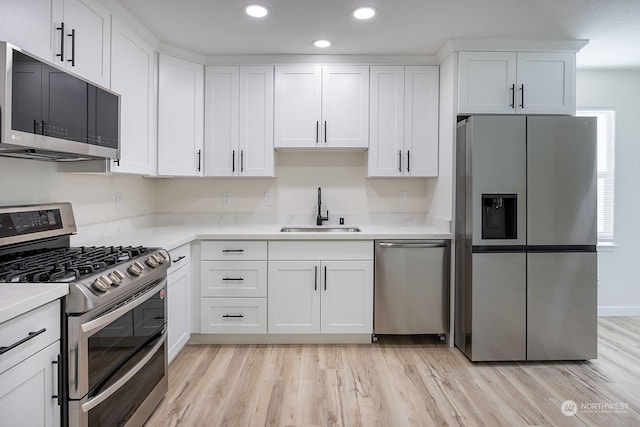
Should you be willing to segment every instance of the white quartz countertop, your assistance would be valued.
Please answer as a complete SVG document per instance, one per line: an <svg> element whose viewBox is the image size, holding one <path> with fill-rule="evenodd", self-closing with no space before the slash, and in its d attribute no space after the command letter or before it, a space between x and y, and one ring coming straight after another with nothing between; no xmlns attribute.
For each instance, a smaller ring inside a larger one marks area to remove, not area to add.
<svg viewBox="0 0 640 427"><path fill-rule="evenodd" d="M4 322L64 296L68 293L68 285L59 283L34 284L16 283L0 283L0 323Z"/></svg>
<svg viewBox="0 0 640 427"><path fill-rule="evenodd" d="M279 232L283 225L235 224L231 225L195 225L173 226L152 226L82 241L82 236L77 236L73 245L141 245L151 247L161 247L170 250L196 240L368 240L391 239L452 239L452 233L428 225L418 224L396 225L367 225L359 226L361 232ZM295 228L302 225L290 225Z"/></svg>

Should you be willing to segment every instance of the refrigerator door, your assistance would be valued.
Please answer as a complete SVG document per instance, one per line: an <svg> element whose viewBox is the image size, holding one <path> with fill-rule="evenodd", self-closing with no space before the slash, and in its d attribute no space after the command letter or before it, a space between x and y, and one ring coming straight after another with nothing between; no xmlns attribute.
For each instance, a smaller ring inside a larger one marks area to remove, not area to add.
<svg viewBox="0 0 640 427"><path fill-rule="evenodd" d="M527 282L527 360L582 360L597 358L597 266L596 253L568 253L528 253Z"/></svg>
<svg viewBox="0 0 640 427"><path fill-rule="evenodd" d="M473 253L472 258L472 291L465 297L473 299L467 303L467 307L471 307L471 323L467 324L465 354L473 361L509 361L526 360L526 253L520 253Z"/></svg>
<svg viewBox="0 0 640 427"><path fill-rule="evenodd" d="M557 246L562 245L596 245L596 187L597 183L596 164L597 153L596 140L596 120L589 117L533 116L527 118L527 245Z"/></svg>

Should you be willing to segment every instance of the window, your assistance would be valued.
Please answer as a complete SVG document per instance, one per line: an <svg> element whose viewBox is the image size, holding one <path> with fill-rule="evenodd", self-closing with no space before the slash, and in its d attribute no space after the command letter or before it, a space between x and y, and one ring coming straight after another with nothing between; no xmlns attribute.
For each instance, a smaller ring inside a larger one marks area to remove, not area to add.
<svg viewBox="0 0 640 427"><path fill-rule="evenodd" d="M615 111L612 109L578 108L577 111L577 116L595 116L597 120L597 223L598 243L613 244L614 220L614 178L615 156Z"/></svg>

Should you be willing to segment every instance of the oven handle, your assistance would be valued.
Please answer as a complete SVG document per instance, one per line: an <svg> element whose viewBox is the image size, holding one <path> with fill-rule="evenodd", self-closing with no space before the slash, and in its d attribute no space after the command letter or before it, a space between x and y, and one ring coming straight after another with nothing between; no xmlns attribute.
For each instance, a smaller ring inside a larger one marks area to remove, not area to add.
<svg viewBox="0 0 640 427"><path fill-rule="evenodd" d="M166 277L161 279L158 286L154 287L153 289L141 296L136 298L132 301L103 316L97 318L81 325L81 329L84 334L89 335L93 332L102 328L118 318L123 314L140 305L152 297L163 288L166 286Z"/></svg>
<svg viewBox="0 0 640 427"><path fill-rule="evenodd" d="M165 331L161 336L159 340L143 359L124 375L113 384L102 392L83 404L82 405L82 410L86 413L104 401L116 392L146 365L166 341L167 332Z"/></svg>

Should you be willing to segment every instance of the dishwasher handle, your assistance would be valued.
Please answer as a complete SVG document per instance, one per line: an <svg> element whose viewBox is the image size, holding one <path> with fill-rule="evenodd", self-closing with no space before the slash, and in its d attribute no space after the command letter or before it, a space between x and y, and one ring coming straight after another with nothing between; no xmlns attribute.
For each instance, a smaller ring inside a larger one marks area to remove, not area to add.
<svg viewBox="0 0 640 427"><path fill-rule="evenodd" d="M447 248L447 243L443 242L431 243L404 243L382 242L378 242L378 246L382 248Z"/></svg>

